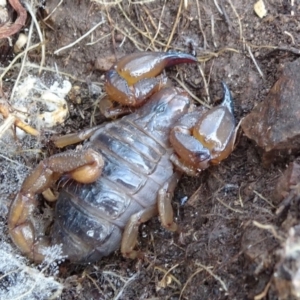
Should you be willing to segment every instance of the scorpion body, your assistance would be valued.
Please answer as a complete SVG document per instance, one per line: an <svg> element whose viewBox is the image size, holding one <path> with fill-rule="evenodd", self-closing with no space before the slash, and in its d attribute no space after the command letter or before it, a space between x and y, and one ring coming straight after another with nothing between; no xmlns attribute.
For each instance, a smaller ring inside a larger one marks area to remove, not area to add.
<svg viewBox="0 0 300 300"><path fill-rule="evenodd" d="M55 220L52 237L54 243L62 243L63 251L71 261L93 261L107 255L120 247L123 230L131 216L147 208L156 206L158 192L174 175L174 167L170 160L170 156L173 152L168 138L172 125L180 115L187 113L190 103L189 99L185 94L178 96L178 91L173 88L168 90L169 97L162 96L162 92L157 94L140 110L119 120L104 125L98 129L83 147L87 149L91 148L103 155L104 163L101 177L94 183L82 186L74 181L62 189L56 205Z"/></svg>
<svg viewBox="0 0 300 300"><path fill-rule="evenodd" d="M90 262L95 261L121 247L122 256L130 258L142 257L142 253L135 250L139 225L158 215L163 226L170 231L178 231L178 227L174 220L171 202L176 185L182 173L196 175L213 164L217 164L228 156L232 151L235 138L235 123L232 107L232 99L227 86L223 84L224 98L221 104L209 110L197 107L192 104L186 92L177 88L165 86L166 78L156 77L164 67L184 62L196 63L196 58L188 54L176 53L157 53L145 52L126 56L116 63L106 75L105 85L109 100L103 102L102 110L109 116L113 116L133 112L121 119L103 124L95 128L58 138L54 144L61 147L88 139L80 150L62 152L42 160L24 181L10 208L8 219L8 225L10 236L19 249L31 259L38 262L43 260L50 245L61 244L64 255L73 262ZM49 190L60 178L63 183L55 209L54 222L50 236L38 236L31 216L38 204L36 195L41 193L50 201ZM125 110L120 106L115 107L114 100L125 106Z"/></svg>

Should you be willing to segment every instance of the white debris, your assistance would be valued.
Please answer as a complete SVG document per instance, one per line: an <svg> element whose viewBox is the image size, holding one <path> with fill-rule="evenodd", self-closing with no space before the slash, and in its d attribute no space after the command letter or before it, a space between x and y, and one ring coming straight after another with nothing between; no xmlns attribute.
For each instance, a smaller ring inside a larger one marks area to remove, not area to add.
<svg viewBox="0 0 300 300"><path fill-rule="evenodd" d="M47 85L39 78L34 76L27 76L16 89L16 94L13 100L12 106L14 110L14 115L23 121L30 124L34 127L38 127L38 129L49 128L53 127L56 125L64 123L68 115L68 106L65 98L71 89L72 85L68 80L62 80L60 81L54 80ZM18 129L17 133L19 136L25 133Z"/></svg>
<svg viewBox="0 0 300 300"><path fill-rule="evenodd" d="M257 1L254 5L254 10L258 17L261 18L265 17L267 15L267 11L264 3L263 0L261 0Z"/></svg>

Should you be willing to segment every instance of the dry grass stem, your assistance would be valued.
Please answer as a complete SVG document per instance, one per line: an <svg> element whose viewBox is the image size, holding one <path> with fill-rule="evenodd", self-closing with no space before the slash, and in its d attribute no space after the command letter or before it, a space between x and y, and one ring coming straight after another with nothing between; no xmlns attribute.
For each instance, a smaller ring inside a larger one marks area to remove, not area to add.
<svg viewBox="0 0 300 300"><path fill-rule="evenodd" d="M194 277L205 269L202 268L200 268L196 270L187 280L182 289L180 293L179 300L183 299L182 298L182 296L186 288L189 283L193 278Z"/></svg>
<svg viewBox="0 0 300 300"><path fill-rule="evenodd" d="M264 74L263 73L258 65L258 64L252 52L250 47L247 45L247 49L250 56L260 75L263 79L264 78Z"/></svg>
<svg viewBox="0 0 300 300"><path fill-rule="evenodd" d="M285 239L278 234L274 226L269 224L262 224L257 221L254 220L253 223L253 225L261 229L267 230L267 231L271 232L273 236L277 239L282 242L284 242Z"/></svg>
<svg viewBox="0 0 300 300"><path fill-rule="evenodd" d="M140 273L136 273L136 274L132 276L128 279L124 285L120 290L114 299L115 300L122 299L121 297L127 287L134 281L135 281L139 274Z"/></svg>
<svg viewBox="0 0 300 300"><path fill-rule="evenodd" d="M120 32L121 33L130 40L132 41L136 48L140 51L145 51L143 50L145 46L145 45L137 41L134 37L130 35L126 32L120 28L116 25L115 24L114 29ZM126 31L129 29L125 28Z"/></svg>
<svg viewBox="0 0 300 300"><path fill-rule="evenodd" d="M131 19L126 13L123 8L121 4L119 2L118 6L120 10L126 19L133 28L139 33L145 37L151 40L151 37L150 37L144 32L137 27L131 20Z"/></svg>
<svg viewBox="0 0 300 300"><path fill-rule="evenodd" d="M164 275L161 281L160 280L161 286L162 287L166 287L165 282L165 280L168 275L170 276L173 281L177 283L178 286L181 286L182 285L178 279L173 275L171 274L169 275L169 273L174 269L180 265L178 264L175 265L168 270L163 269L163 268L157 266L153 268L155 269L153 270L157 270L163 273L164 273Z"/></svg>
<svg viewBox="0 0 300 300"><path fill-rule="evenodd" d="M43 19L44 22L48 20L55 12L61 4L62 4L64 0L61 0L51 12L48 16Z"/></svg>
<svg viewBox="0 0 300 300"><path fill-rule="evenodd" d="M3 156L0 152L0 157L10 162L11 163L12 163L21 167L24 167L28 169L29 170L31 170L31 168L16 161L11 159L4 155Z"/></svg>
<svg viewBox="0 0 300 300"><path fill-rule="evenodd" d="M212 13L211 18L211 28L212 40L215 48L216 46L217 48L217 45L215 41L215 25L214 20L214 16Z"/></svg>
<svg viewBox="0 0 300 300"><path fill-rule="evenodd" d="M243 200L241 194L241 186L240 186L238 194L238 197L241 207L244 207Z"/></svg>
<svg viewBox="0 0 300 300"><path fill-rule="evenodd" d="M208 108L211 108L211 106L209 105L204 101L199 98L190 91L184 83L184 82L180 80L176 77L172 76L174 77L170 77L173 79L190 95L193 99L204 106Z"/></svg>
<svg viewBox="0 0 300 300"><path fill-rule="evenodd" d="M121 0L108 1L104 0L103 1L101 0L91 0L91 1L107 6L113 5L111 6L116 5L119 3L123 1Z"/></svg>
<svg viewBox="0 0 300 300"><path fill-rule="evenodd" d="M62 75L72 79L79 82L86 83L87 81L88 80L81 79L68 73L60 71L56 69L49 67L43 67L42 70L58 74L58 75ZM40 66L34 63L26 62L25 65L25 67L35 69L39 69L40 67ZM90 82L93 84L100 86L104 85L103 84L98 82ZM14 67L18 67L21 65L19 64L15 64ZM6 73L6 69L4 68L0 68L0 70L4 70Z"/></svg>
<svg viewBox="0 0 300 300"><path fill-rule="evenodd" d="M35 25L39 36L41 47L41 61L40 65L39 74L41 74L42 68L44 66L45 62L45 45L43 35L40 28L39 24L35 16L36 11L33 11L32 6L27 3L29 2L24 2L24 4L30 14ZM30 38L27 39L30 41Z"/></svg>
<svg viewBox="0 0 300 300"><path fill-rule="evenodd" d="M291 39L293 45L295 45L295 40L293 35L287 31L284 31L284 34L288 35Z"/></svg>
<svg viewBox="0 0 300 300"><path fill-rule="evenodd" d="M200 64L198 64L198 69L200 73L203 80L204 87L207 99L207 103L209 103L210 105L211 101L209 93L209 89L207 81L203 70Z"/></svg>
<svg viewBox="0 0 300 300"><path fill-rule="evenodd" d="M1 125L0 128L0 139L1 139L5 132L13 125L15 121L15 117L14 116L10 114L4 121ZM1 108L0 111L1 113Z"/></svg>
<svg viewBox="0 0 300 300"><path fill-rule="evenodd" d="M156 30L155 34L149 45L147 46L145 50L147 51L147 50L151 48L152 45L155 50L155 46L154 43L156 40L158 35L163 35L160 32L162 20L162 16L163 17L166 4L166 0L165 1L162 8L161 14L159 20L158 25L157 27L154 22L153 26L156 26ZM149 15L150 17L150 12ZM152 21L152 16L151 19Z"/></svg>
<svg viewBox="0 0 300 300"><path fill-rule="evenodd" d="M33 27L33 25L34 23L32 19L30 26L28 35L28 39L26 45L26 47L24 51L24 54L21 65L17 78L15 82L11 93L10 98L11 102L13 100L15 91L18 85L20 79L23 72L24 67L27 56L28 50L32 35Z"/></svg>
<svg viewBox="0 0 300 300"><path fill-rule="evenodd" d="M143 0L137 1L133 0L135 1L130 0L128 1L132 4L137 4L142 5L148 3L150 3L155 1L157 0Z"/></svg>
<svg viewBox="0 0 300 300"><path fill-rule="evenodd" d="M218 276L213 273L210 269L210 267L205 266L198 262L195 263L195 264L200 267L202 268L218 281L221 285L223 289L223 290L227 292L228 290L228 289L224 281Z"/></svg>
<svg viewBox="0 0 300 300"><path fill-rule="evenodd" d="M218 3L217 0L214 0L214 3L217 9L222 16L223 14L223 12Z"/></svg>
<svg viewBox="0 0 300 300"><path fill-rule="evenodd" d="M38 43L34 45L29 47L26 52L25 50L17 55L6 68L4 68L3 72L0 76L0 82L2 81L4 77L9 71L15 63L18 60L25 54L29 51L34 49L40 46L42 44Z"/></svg>
<svg viewBox="0 0 300 300"><path fill-rule="evenodd" d="M218 202L219 202L224 206L230 210L236 213L242 214L246 213L245 212L238 209L235 209L231 207L219 198L217 196L216 198Z"/></svg>
<svg viewBox="0 0 300 300"><path fill-rule="evenodd" d="M261 199L268 203L272 208L276 208L277 207L273 205L269 200L259 193L257 191L253 190L254 193Z"/></svg>
<svg viewBox="0 0 300 300"><path fill-rule="evenodd" d="M273 278L272 276L271 278L267 284L262 292L254 297L254 300L259 300L264 299L266 298L272 282Z"/></svg>
<svg viewBox="0 0 300 300"><path fill-rule="evenodd" d="M243 30L241 20L238 13L237 12L237 11L231 0L229 0L227 1L231 4L230 5L232 8L238 20L239 28L239 32L241 42L243 39Z"/></svg>
<svg viewBox="0 0 300 300"><path fill-rule="evenodd" d="M110 36L111 36L111 33L109 33L105 35L95 41L87 43L85 44L89 46L92 45L93 45L97 43Z"/></svg>
<svg viewBox="0 0 300 300"><path fill-rule="evenodd" d="M61 48L54 51L55 56L56 55L60 52L70 48L72 47L88 36L101 25L105 23L105 21L103 17L102 20L88 31L86 33L76 40L68 45L65 46Z"/></svg>
<svg viewBox="0 0 300 300"><path fill-rule="evenodd" d="M172 41L174 34L180 18L180 16L182 9L183 4L183 0L181 0L180 3L177 13L176 17L172 30L170 34L166 45L164 49L164 51L167 51L170 47L170 45Z"/></svg>
<svg viewBox="0 0 300 300"><path fill-rule="evenodd" d="M163 286L166 281L166 277L170 274L170 272L179 266L179 264L175 264L175 265L171 267L168 271L166 271L163 277L160 282ZM171 273L171 277L180 287L181 285L181 284L179 280L174 276Z"/></svg>
<svg viewBox="0 0 300 300"><path fill-rule="evenodd" d="M198 20L199 28L203 38L203 48L206 50L208 46L207 43L207 41L205 33L203 29L203 28L201 20L201 13L200 8L199 1L196 1L197 8Z"/></svg>
<svg viewBox="0 0 300 300"><path fill-rule="evenodd" d="M95 280L88 274L84 272L83 277L86 276L93 284L100 293L101 294L102 293L100 288Z"/></svg>

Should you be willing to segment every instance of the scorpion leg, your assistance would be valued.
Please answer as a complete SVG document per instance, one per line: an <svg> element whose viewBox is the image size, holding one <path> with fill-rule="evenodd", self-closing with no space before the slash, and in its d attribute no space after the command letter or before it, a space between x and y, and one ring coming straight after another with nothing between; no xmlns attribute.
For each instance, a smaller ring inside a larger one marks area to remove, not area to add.
<svg viewBox="0 0 300 300"><path fill-rule="evenodd" d="M158 205L147 208L133 215L132 215L130 219L126 225L122 238L121 248L121 252L124 257L134 259L138 257L142 258L142 253L138 251L134 250L137 241L139 226L158 214L160 216L162 225L169 231L178 231L178 226L173 220L173 209L171 203L173 197L173 193L181 174L175 173L171 179L160 189L158 197Z"/></svg>
<svg viewBox="0 0 300 300"><path fill-rule="evenodd" d="M60 148L67 147L65 146L76 144L85 140L89 138L93 135L95 131L99 129L102 125L101 125L86 129L76 133L67 134L62 136L56 136L52 137L52 141L55 145L56 147Z"/></svg>
<svg viewBox="0 0 300 300"><path fill-rule="evenodd" d="M14 115L10 113L7 105L1 104L0 105L0 113L3 117L3 118L7 119L10 117L11 117L15 126L19 128L25 132L34 136L38 136L40 135L39 131L38 131L18 118Z"/></svg>
<svg viewBox="0 0 300 300"><path fill-rule="evenodd" d="M181 176L181 173L174 173L173 177L167 182L164 185L160 190L158 194L158 211L160 218L162 226L168 230L174 232L178 230L178 226L174 221L174 214L171 202L173 198L174 192L174 191Z"/></svg>
<svg viewBox="0 0 300 300"><path fill-rule="evenodd" d="M149 220L153 217L157 215L157 207L155 206L151 206L153 207L147 208L131 216L130 220L128 222L123 233L121 245L121 252L123 256L123 257L128 258L134 259L138 257L142 258L142 253L138 251L134 250L134 248L137 242L138 232L139 226L143 223L147 222Z"/></svg>
<svg viewBox="0 0 300 300"><path fill-rule="evenodd" d="M10 209L8 219L8 225L10 236L19 249L30 258L35 261L40 261L44 258L43 249L48 246L50 241L44 238L37 239L34 226L30 219L33 211L38 204L35 195L48 189L62 175L67 173L72 178L81 183L90 183L96 180L101 174L103 166L103 160L101 155L91 149L76 152L72 151L66 152L55 155L42 161L38 165L25 180L22 185L21 189L12 203Z"/></svg>

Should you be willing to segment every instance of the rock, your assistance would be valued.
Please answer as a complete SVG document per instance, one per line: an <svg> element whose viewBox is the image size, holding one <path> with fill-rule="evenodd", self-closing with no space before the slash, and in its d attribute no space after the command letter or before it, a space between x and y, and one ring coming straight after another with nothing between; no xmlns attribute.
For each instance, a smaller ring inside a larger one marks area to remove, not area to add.
<svg viewBox="0 0 300 300"><path fill-rule="evenodd" d="M300 148L300 128L299 124L300 118L300 59L293 62L287 63L284 67L281 76L271 89L265 100L254 108L252 112L243 119L241 126L246 136L256 142L263 151L262 161L266 166L275 161L285 159L290 155L299 152Z"/></svg>
<svg viewBox="0 0 300 300"><path fill-rule="evenodd" d="M290 163L288 167L280 177L277 183L276 187L274 191L273 198L274 202L278 203L280 202L290 194L292 188L295 192L299 191L295 188L300 181L300 165L299 161L295 161L291 163Z"/></svg>

